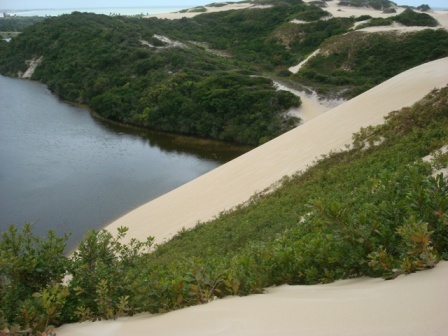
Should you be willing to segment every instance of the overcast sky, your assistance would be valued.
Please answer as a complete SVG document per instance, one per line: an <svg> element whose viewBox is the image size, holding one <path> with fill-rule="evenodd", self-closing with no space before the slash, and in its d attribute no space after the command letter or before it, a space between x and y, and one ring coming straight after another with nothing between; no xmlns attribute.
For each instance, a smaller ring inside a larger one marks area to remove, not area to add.
<svg viewBox="0 0 448 336"><path fill-rule="evenodd" d="M48 9L52 8L56 9L65 8L74 8L117 7L151 7L155 6L166 7L172 6L185 7L192 7L222 1L220 0L0 0L0 9ZM406 5L417 6L421 4L427 4L433 7L447 7L447 0L397 0L396 3L400 5Z"/></svg>

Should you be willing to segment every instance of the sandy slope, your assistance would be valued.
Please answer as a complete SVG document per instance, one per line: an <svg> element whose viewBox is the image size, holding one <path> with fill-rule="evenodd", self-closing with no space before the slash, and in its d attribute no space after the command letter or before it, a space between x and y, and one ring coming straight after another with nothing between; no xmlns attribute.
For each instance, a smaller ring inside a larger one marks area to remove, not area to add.
<svg viewBox="0 0 448 336"><path fill-rule="evenodd" d="M157 316L142 314L138 316L123 318L116 321L90 322L63 326L57 330L57 336L85 336L89 335L102 336L140 335L175 336L206 336L210 335L221 336L297 335L342 336L391 336L414 335L443 336L448 334L448 281L448 262L441 262L435 269L399 277L392 281L364 278L339 281L332 284L308 286L284 286L268 289L267 294L244 297L231 297L204 305L184 309Z"/></svg>
<svg viewBox="0 0 448 336"><path fill-rule="evenodd" d="M219 7L206 5L205 7L207 13L217 12L231 10L235 10L249 8L259 8L270 7L268 6L256 5L248 3L240 3L236 2L234 3L230 3L224 6ZM167 13L153 14L144 17L154 17L162 19L180 19L184 17L191 18L195 16L204 13L202 12L187 12L183 13L179 12L174 12L172 13Z"/></svg>
<svg viewBox="0 0 448 336"><path fill-rule="evenodd" d="M351 142L351 136L362 127L381 123L385 115L404 106L408 106L419 100L435 87L441 87L448 84L448 57L409 70L389 80L353 99L340 105L309 121L295 129L192 181L138 208L109 225L107 229L115 232L117 227L124 226L129 227L129 238L133 237L143 239L148 236L154 236L157 243L167 239L184 227L193 227L197 222L211 219L221 212L248 200L255 193L263 190L283 177L304 169L320 156L342 148Z"/></svg>

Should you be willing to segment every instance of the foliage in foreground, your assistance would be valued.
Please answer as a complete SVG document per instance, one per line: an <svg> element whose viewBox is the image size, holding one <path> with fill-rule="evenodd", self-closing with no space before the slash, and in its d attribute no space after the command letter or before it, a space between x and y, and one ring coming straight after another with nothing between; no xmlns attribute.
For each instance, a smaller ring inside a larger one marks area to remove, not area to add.
<svg viewBox="0 0 448 336"><path fill-rule="evenodd" d="M221 215L218 219L181 233L170 241L151 252L152 238L143 243L134 240L128 245L119 243L127 229L120 229L116 238L106 231L89 232L77 251L70 258L63 255L65 240L50 234L47 239L35 238L27 226L21 233L13 227L2 235L0 242L0 327L7 336L21 330L33 335L42 330L49 335L52 325L74 321L108 319L144 311L158 313L206 302L228 295L243 295L262 292L266 286L285 284L315 284L364 275L389 278L433 267L440 259L448 259L448 181L444 175L431 176L433 166L420 159L447 144L448 132L448 87L430 95L415 106L391 113L384 125L363 129L355 135L351 149L324 157L306 171L285 179L273 193L255 195L248 203ZM447 155L437 151L434 168L446 167Z"/></svg>

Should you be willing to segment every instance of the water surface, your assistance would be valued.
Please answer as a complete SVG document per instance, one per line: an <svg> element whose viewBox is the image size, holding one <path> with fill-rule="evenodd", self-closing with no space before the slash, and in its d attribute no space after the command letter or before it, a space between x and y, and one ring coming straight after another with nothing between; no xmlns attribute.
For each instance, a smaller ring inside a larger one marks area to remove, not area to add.
<svg viewBox="0 0 448 336"><path fill-rule="evenodd" d="M31 81L0 77L0 230L4 231L10 224L20 226L27 222L32 222L36 233L43 234L53 228L59 236L71 231L70 246L81 239L86 230L100 228L129 211L207 172L241 154L232 147L205 145L198 147L180 137L148 133L140 130L134 131L95 120L88 111L61 101L51 94L45 86Z"/></svg>

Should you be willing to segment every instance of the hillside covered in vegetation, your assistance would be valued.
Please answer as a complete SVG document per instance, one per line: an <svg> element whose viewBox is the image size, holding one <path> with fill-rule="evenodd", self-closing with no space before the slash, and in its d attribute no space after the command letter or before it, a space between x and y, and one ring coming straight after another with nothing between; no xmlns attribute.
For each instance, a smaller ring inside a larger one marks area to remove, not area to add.
<svg viewBox="0 0 448 336"><path fill-rule="evenodd" d="M297 85L314 88L322 94L335 93L351 98L402 71L424 62L448 55L448 33L444 30L408 34L401 37L366 34L361 38L348 39L344 36L354 25L356 18L330 18L323 8L293 0L254 1L267 6L202 14L190 19L170 20L135 17L112 17L78 12L48 19L26 27L21 34L10 42L0 41L0 74L15 76L25 73L31 62L38 64L31 78L46 84L57 95L66 100L87 105L104 118L157 130L180 133L251 145L261 144L296 126L301 121L287 113L289 109L300 105L300 99L288 92L276 90L271 79L278 76L289 79ZM294 76L286 69L296 64L323 45L336 44L341 38L348 50L339 50L323 59L317 58ZM393 47L384 61L384 47ZM368 63L360 64L368 52ZM297 24L292 21L299 20L306 24ZM346 60L348 51L352 56Z"/></svg>

